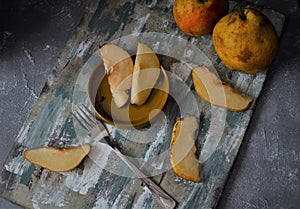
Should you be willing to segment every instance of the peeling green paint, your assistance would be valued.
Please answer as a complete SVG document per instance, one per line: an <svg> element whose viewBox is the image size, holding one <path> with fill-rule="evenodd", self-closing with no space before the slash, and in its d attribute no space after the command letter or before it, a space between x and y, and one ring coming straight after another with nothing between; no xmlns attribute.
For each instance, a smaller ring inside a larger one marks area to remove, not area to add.
<svg viewBox="0 0 300 209"><path fill-rule="evenodd" d="M119 28L123 25L125 25L133 11L135 6L135 2L127 2L115 9L115 11L108 10L106 4L107 4L107 0L103 1L100 1L98 8L97 8L93 17L89 23L89 29L93 31L94 30L97 34L104 35L105 37L105 41L109 40ZM111 0L109 3L112 4ZM112 13L115 12L115 14Z"/></svg>
<svg viewBox="0 0 300 209"><path fill-rule="evenodd" d="M65 121L59 131L60 131L59 136L59 138L64 138L70 140L74 139L76 137L76 133L73 123L73 118L71 114L70 115Z"/></svg>
<svg viewBox="0 0 300 209"><path fill-rule="evenodd" d="M58 96L63 94L65 91L65 87L66 86L63 85L59 86L59 87L52 90L52 92L53 96L58 97Z"/></svg>
<svg viewBox="0 0 300 209"><path fill-rule="evenodd" d="M23 172L22 176L21 177L20 183L26 185L28 185L31 179L31 177L36 167L35 165L31 164L30 164L29 168Z"/></svg>

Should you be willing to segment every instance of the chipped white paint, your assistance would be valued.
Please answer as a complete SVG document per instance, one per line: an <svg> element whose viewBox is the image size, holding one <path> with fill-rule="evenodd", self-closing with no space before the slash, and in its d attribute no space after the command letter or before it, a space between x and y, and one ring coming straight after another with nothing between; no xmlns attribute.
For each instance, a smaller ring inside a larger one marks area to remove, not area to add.
<svg viewBox="0 0 300 209"><path fill-rule="evenodd" d="M185 63L179 62L175 62L177 63L173 63L170 67L170 71L175 74L183 80L184 82L187 81L188 78L191 72L191 70Z"/></svg>
<svg viewBox="0 0 300 209"><path fill-rule="evenodd" d="M22 126L22 127L17 137L17 143L22 144L23 144L24 140L25 138L26 140L26 136L29 130L30 126L31 125L26 125L28 126Z"/></svg>
<svg viewBox="0 0 300 209"><path fill-rule="evenodd" d="M116 137L117 130L114 126L106 124L106 126L110 134L113 138Z"/></svg>
<svg viewBox="0 0 300 209"><path fill-rule="evenodd" d="M154 52L157 52L160 48L160 42L157 41L157 42L153 44L152 48Z"/></svg>
<svg viewBox="0 0 300 209"><path fill-rule="evenodd" d="M193 54L194 53L193 50L192 50L188 48L184 50L184 52L183 57L186 58L190 58Z"/></svg>
<svg viewBox="0 0 300 209"><path fill-rule="evenodd" d="M144 27L149 17L150 17L150 13L147 14L147 15L143 17L139 17L136 26L132 32L134 34L142 32L142 30Z"/></svg>
<svg viewBox="0 0 300 209"><path fill-rule="evenodd" d="M22 175L26 167L27 168L30 164L30 163L26 161L24 163L24 157L22 155L18 155L20 156L17 156L10 162L4 165L5 169L8 171L17 175Z"/></svg>
<svg viewBox="0 0 300 209"><path fill-rule="evenodd" d="M60 175L54 175L50 172L46 171L44 171L39 182L38 181L38 186L34 187L32 191L32 206L35 208L40 208L39 204L49 205L57 207L64 207L65 205L66 189L61 185L57 183L60 179Z"/></svg>
<svg viewBox="0 0 300 209"><path fill-rule="evenodd" d="M255 75L247 74L241 72L240 71L239 76L236 82L235 87L238 90L242 92L246 92L249 86L249 85L253 79L253 76Z"/></svg>
<svg viewBox="0 0 300 209"><path fill-rule="evenodd" d="M62 191L56 191L53 195L49 196L46 197L49 197L42 202L43 203L49 205L54 205L59 207L63 207L65 206L64 201L64 200L66 193Z"/></svg>
<svg viewBox="0 0 300 209"><path fill-rule="evenodd" d="M153 162L151 165L153 167L157 170L161 170L163 167L164 163L164 159L167 159L165 158L170 156L169 155L165 156L167 155L162 155L164 156L161 161L160 159L158 162L158 160Z"/></svg>
<svg viewBox="0 0 300 209"><path fill-rule="evenodd" d="M200 158L199 159L200 163L203 163L210 158L211 155L215 152L220 141L221 140L225 130L227 110L226 109L213 106L211 106L211 122L208 130L205 136L205 141L202 149L201 150Z"/></svg>
<svg viewBox="0 0 300 209"><path fill-rule="evenodd" d="M54 74L51 73L48 77L47 82L48 86L52 86L55 79Z"/></svg>
<svg viewBox="0 0 300 209"><path fill-rule="evenodd" d="M151 8L155 7L156 3L157 5L157 0L152 0L151 4L147 5L150 9Z"/></svg>
<svg viewBox="0 0 300 209"><path fill-rule="evenodd" d="M18 136L17 141L19 144L23 144L26 148L35 148L39 143L39 146L46 145L49 140L49 136L61 127L65 120L65 114L67 105L68 107L69 101L65 99L60 95L57 99L57 104L59 107L55 113L53 112L55 120L52 126L50 126L43 121L47 121L49 114L43 115L39 118L35 118L35 121L28 123L26 127L22 129ZM22 175L25 170L31 165L21 154L15 157L9 162L4 165L6 170L13 173L18 175ZM35 129L31 130L31 126L35 125ZM54 109L50 110L54 111Z"/></svg>
<svg viewBox="0 0 300 209"><path fill-rule="evenodd" d="M169 24L169 20L164 18L162 20L162 24L164 29L168 29L167 28Z"/></svg>
<svg viewBox="0 0 300 209"><path fill-rule="evenodd" d="M102 197L98 196L97 199L97 200L94 205L93 208L94 209L109 209L110 207L108 203L108 200L107 200Z"/></svg>
<svg viewBox="0 0 300 209"><path fill-rule="evenodd" d="M145 208L145 206L144 205L147 199L151 198L152 195L150 191L147 187L142 188L144 189L144 191L139 197L137 201L133 206L133 209L138 209Z"/></svg>
<svg viewBox="0 0 300 209"><path fill-rule="evenodd" d="M126 205L128 208L128 202L132 200L130 199L133 198L129 195L130 191L136 191L136 190L133 185L135 185L134 182L135 181L141 181L138 179L133 179L133 183L130 183L126 185L123 189L118 195L113 204L111 208L112 209L126 208ZM140 183L141 182L137 183L140 184Z"/></svg>
<svg viewBox="0 0 300 209"><path fill-rule="evenodd" d="M4 166L6 170L13 173L17 175L22 175L24 171L24 169L28 167L29 166L29 162L25 161L23 155L18 155L9 162L7 162ZM17 143L22 144L27 137L28 132L30 128L30 124L26 126L23 126L17 137Z"/></svg>
<svg viewBox="0 0 300 209"><path fill-rule="evenodd" d="M34 209L40 209L39 205L37 204L39 203L33 202L32 201L32 205Z"/></svg>
<svg viewBox="0 0 300 209"><path fill-rule="evenodd" d="M235 149L238 145L239 140L238 140L242 132L243 131L239 132L236 132L233 131L229 132L224 140L225 141L227 142L227 147L226 145L225 150L226 160L230 160L228 159L228 155L231 151L235 150ZM244 129L246 128L242 128L242 130Z"/></svg>
<svg viewBox="0 0 300 209"><path fill-rule="evenodd" d="M75 171L66 173L67 177L64 183L66 187L70 188L72 190L81 194L87 194L88 190L91 188L95 187L102 173L102 169L104 169L107 163L108 157L112 150L106 144L100 143L95 142L92 146L90 153L88 155L89 159L84 160L84 167L83 171Z"/></svg>
<svg viewBox="0 0 300 209"><path fill-rule="evenodd" d="M197 38L193 37L190 39L190 41L191 45L195 45L197 41Z"/></svg>
<svg viewBox="0 0 300 209"><path fill-rule="evenodd" d="M251 96L255 98L257 98L259 96L259 92L260 93L263 86L263 84L266 78L266 73L262 72L258 73L257 73L255 77L252 82L251 82L249 87L246 93L250 96Z"/></svg>
<svg viewBox="0 0 300 209"><path fill-rule="evenodd" d="M167 124L164 124L164 125L158 132L156 136L156 140L154 140L151 144L151 145L147 151L146 151L144 159L144 162L146 162L150 159L149 158L153 157L154 153L155 155L155 150L157 150L161 144L163 144L165 140L165 136L167 133L168 132L167 127L168 127Z"/></svg>
<svg viewBox="0 0 300 209"><path fill-rule="evenodd" d="M233 130L229 132L226 136L224 140L224 144L226 144L225 148L223 148L226 156L226 161L228 162L230 161L229 156L233 156L235 155L230 155L231 152L239 149L236 148L239 146L240 146L241 140L239 139L243 138L247 128L246 126L239 126L239 131L235 131ZM244 114L240 122L242 124L244 124L243 120L244 121L248 121L250 120L250 116L248 114Z"/></svg>
<svg viewBox="0 0 300 209"><path fill-rule="evenodd" d="M266 73L264 72L260 72L254 75L250 74L246 74L241 72L240 71L239 76L235 84L234 88L241 92L246 94L252 97L257 98L262 88L263 84L264 81L266 77Z"/></svg>
<svg viewBox="0 0 300 209"><path fill-rule="evenodd" d="M86 42L81 42L78 47L76 51L77 56L81 58L83 58L87 53L90 48L94 42L95 41L94 39L96 38L93 38L93 39L85 41Z"/></svg>
<svg viewBox="0 0 300 209"><path fill-rule="evenodd" d="M174 1L176 0L169 0L169 3L167 4L167 8L170 8L174 5Z"/></svg>
<svg viewBox="0 0 300 209"><path fill-rule="evenodd" d="M129 196L127 194L127 198L124 198L123 193L124 193L124 189L123 189L120 194L119 194L114 202L113 206L110 208L114 209L125 208L126 206L125 202L121 202L123 201L127 201L124 199L128 199Z"/></svg>
<svg viewBox="0 0 300 209"><path fill-rule="evenodd" d="M188 199L186 199L181 203L180 204L178 207L178 209L183 209L187 208L185 207L187 204L188 203L194 200L191 200L195 197L195 193L199 190L202 185L201 183L197 183L196 185L195 182L192 190L189 194L187 198Z"/></svg>

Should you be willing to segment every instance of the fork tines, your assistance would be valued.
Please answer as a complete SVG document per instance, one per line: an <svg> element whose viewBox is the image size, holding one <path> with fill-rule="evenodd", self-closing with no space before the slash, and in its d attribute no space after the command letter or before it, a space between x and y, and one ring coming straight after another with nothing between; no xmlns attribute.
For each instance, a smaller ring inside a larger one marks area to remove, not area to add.
<svg viewBox="0 0 300 209"><path fill-rule="evenodd" d="M96 125L97 127L97 122L93 115L93 114L85 105L81 104L81 105L76 107L74 112L72 113L73 115L83 128L87 130L88 132L92 131L92 130Z"/></svg>

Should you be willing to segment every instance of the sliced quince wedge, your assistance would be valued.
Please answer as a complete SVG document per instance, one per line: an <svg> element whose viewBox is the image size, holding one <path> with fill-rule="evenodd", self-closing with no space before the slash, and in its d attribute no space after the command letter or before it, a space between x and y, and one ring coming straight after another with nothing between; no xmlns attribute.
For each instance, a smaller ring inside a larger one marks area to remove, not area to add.
<svg viewBox="0 0 300 209"><path fill-rule="evenodd" d="M249 108L253 100L253 98L241 93L236 90L230 85L221 81L221 80L205 66L200 66L192 69L192 75L196 92L201 98L210 104L229 109L230 110L239 112L245 110Z"/></svg>
<svg viewBox="0 0 300 209"><path fill-rule="evenodd" d="M170 154L170 161L174 171L178 176L187 180L195 182L200 182L199 160L196 155L196 147L194 142L197 136L198 132L198 128L199 126L197 118L193 116L187 116L182 119L178 120L175 124L173 128L172 134L172 138L170 146L171 153Z"/></svg>
<svg viewBox="0 0 300 209"><path fill-rule="evenodd" d="M24 157L30 162L34 164L45 168L51 171L60 172L70 171L71 170L77 167L88 153L89 153L90 149L90 145L88 144L84 144L84 145L65 148L47 147L43 147L26 150L24 153Z"/></svg>
<svg viewBox="0 0 300 209"><path fill-rule="evenodd" d="M139 43L137 47L137 52L135 60L133 73L131 93L131 104L141 105L145 103L148 98L158 79L161 71L160 68L160 63L158 58L154 52L146 45L143 43Z"/></svg>
<svg viewBox="0 0 300 209"><path fill-rule="evenodd" d="M127 102L129 98L130 89L132 84L133 62L129 53L120 47L114 44L104 44L100 49L108 80L113 99L117 107L123 107Z"/></svg>

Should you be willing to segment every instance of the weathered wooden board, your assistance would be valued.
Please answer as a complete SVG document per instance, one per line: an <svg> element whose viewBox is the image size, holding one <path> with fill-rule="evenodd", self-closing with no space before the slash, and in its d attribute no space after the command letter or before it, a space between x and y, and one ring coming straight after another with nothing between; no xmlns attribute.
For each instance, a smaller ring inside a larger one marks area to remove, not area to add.
<svg viewBox="0 0 300 209"><path fill-rule="evenodd" d="M149 175L178 202L178 208L212 208L216 206L252 115L255 102L251 108L245 112L239 113L229 111L209 105L200 99L193 90L190 73L193 66L205 64L218 73L222 80L228 82L241 91L255 98L259 95L266 77L266 71L253 75L247 75L237 72L228 71L217 57L212 44L210 35L191 39L178 30L172 16L172 1L153 1L149 3L138 1L107 1L90 1L74 36L68 43L55 68L18 137L1 173L0 186L0 195L20 205L31 208L161 208L151 194L118 158L105 146L95 142L84 133L73 120L71 113L73 105L81 102L87 103L86 87L88 77L94 67L98 65L101 59L99 53L95 53L101 44L114 41L131 51L138 41L147 42L157 53L168 56L160 56L162 64L169 70L171 93L175 98L169 98L163 110L165 115L154 121L151 126L143 129L118 129L110 126L112 134L123 153L127 154L143 171ZM191 183L176 176L170 166L168 151L172 128L175 120L186 114L194 114L201 118L200 129L196 144L199 151L202 179L202 183ZM22 155L25 149L43 146L69 146L90 141L93 148L88 158L75 170L64 173L53 173L28 163ZM280 35L284 20L284 16L270 9L258 8L269 17ZM230 1L230 10L235 10L245 6ZM182 91L183 87L187 87L187 91ZM131 41L125 38L128 34ZM178 77L171 78L175 73Z"/></svg>

